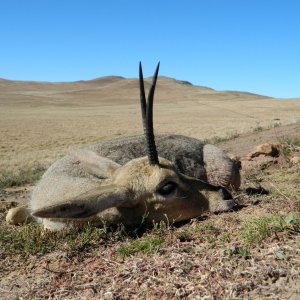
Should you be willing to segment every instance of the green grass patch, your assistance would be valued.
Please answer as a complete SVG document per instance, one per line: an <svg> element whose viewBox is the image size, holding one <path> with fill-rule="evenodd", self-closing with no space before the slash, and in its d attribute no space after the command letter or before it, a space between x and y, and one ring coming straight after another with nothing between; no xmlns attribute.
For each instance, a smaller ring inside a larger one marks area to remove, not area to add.
<svg viewBox="0 0 300 300"><path fill-rule="evenodd" d="M28 169L22 169L15 172L11 171L2 171L0 174L0 189L11 187L20 186L27 184L31 184L34 183L39 180L45 171L45 168L39 165Z"/></svg>
<svg viewBox="0 0 300 300"><path fill-rule="evenodd" d="M143 233L142 237L139 232L135 230L128 232L128 237L132 238L130 241L122 245L118 248L116 252L116 256L122 258L134 255L138 253L141 253L145 255L149 255L157 251L164 245L166 241L166 236L170 235L170 230L169 225L162 221L160 222L153 222L153 226L151 228L146 224L141 224L141 232Z"/></svg>
<svg viewBox="0 0 300 300"><path fill-rule="evenodd" d="M300 195L298 191L292 185L300 183L300 165L298 164L288 168L284 168L280 170L276 170L271 172L270 174L266 175L266 181L271 185L270 189L272 192L273 196L278 196L282 197L284 195L289 198L293 199L297 199L300 200Z"/></svg>
<svg viewBox="0 0 300 300"><path fill-rule="evenodd" d="M138 238L135 231L128 231L124 226L96 227L91 224L81 229L73 229L57 232L46 231L38 224L33 222L19 227L0 227L0 255L9 255L18 254L22 255L33 254L43 254L58 250L69 252L79 252L91 248L95 248L100 245L104 245L111 242L116 242L123 241L129 238L133 241L120 247L117 252L117 255L122 257L129 256L135 253L140 252L146 254L154 253L164 242L164 238L168 227L163 223L154 224L153 228L149 235Z"/></svg>
<svg viewBox="0 0 300 300"><path fill-rule="evenodd" d="M291 156L292 153L295 148L300 146L300 139L295 137L290 137L285 136L278 138L278 140L282 145L282 151L283 155L287 158Z"/></svg>
<svg viewBox="0 0 300 300"><path fill-rule="evenodd" d="M292 167L274 171L265 177L277 183L281 183L285 185L286 185L291 182L293 183L300 182L300 167L298 166L294 166Z"/></svg>
<svg viewBox="0 0 300 300"><path fill-rule="evenodd" d="M286 147L284 146L282 151L284 156L287 157L289 157L291 155L292 151L289 147Z"/></svg>
<svg viewBox="0 0 300 300"><path fill-rule="evenodd" d="M35 223L31 223L23 226L14 228L0 227L0 254L8 255L15 254L25 255L28 254L44 254L58 249L66 251L80 251L85 248L101 243L107 236L107 229L88 226L81 230L74 229L68 232L56 232L44 231L40 225Z"/></svg>
<svg viewBox="0 0 300 300"><path fill-rule="evenodd" d="M226 232L224 233L219 236L219 240L224 244L229 243L231 242L232 234L233 233L228 232Z"/></svg>
<svg viewBox="0 0 300 300"><path fill-rule="evenodd" d="M282 231L299 232L300 224L300 213L290 214L285 216L279 215L264 216L259 218L254 219L244 224L240 232L240 237L243 242L248 246L259 245L262 241L271 236L277 231Z"/></svg>
<svg viewBox="0 0 300 300"><path fill-rule="evenodd" d="M121 246L117 249L116 254L117 256L122 258L126 257L131 256L137 253L141 253L145 255L148 255L153 253L159 250L159 249L165 242L165 240L161 237L154 235L149 235L136 240L134 240Z"/></svg>
<svg viewBox="0 0 300 300"><path fill-rule="evenodd" d="M20 227L22 228L14 228L11 230L4 227L0 227L0 252L6 254L27 254L46 253L52 250L56 245L56 239L50 238L48 234L43 234L39 226L35 224L31 224Z"/></svg>

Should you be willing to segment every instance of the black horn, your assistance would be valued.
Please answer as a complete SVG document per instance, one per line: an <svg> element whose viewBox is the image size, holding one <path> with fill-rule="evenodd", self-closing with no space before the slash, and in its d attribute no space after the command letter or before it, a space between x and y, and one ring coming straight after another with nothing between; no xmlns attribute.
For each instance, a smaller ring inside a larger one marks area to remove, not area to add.
<svg viewBox="0 0 300 300"><path fill-rule="evenodd" d="M141 111L142 115L143 127L145 129L147 125L146 118L146 99L145 94L144 83L142 67L141 62L139 64L139 81L140 93Z"/></svg>
<svg viewBox="0 0 300 300"><path fill-rule="evenodd" d="M140 94L141 108L143 123L144 131L146 139L149 164L152 165L159 164L157 151L155 143L153 125L153 107L154 95L160 63L157 65L152 81L148 96L147 101L145 95L143 75L141 62L139 65L139 72Z"/></svg>

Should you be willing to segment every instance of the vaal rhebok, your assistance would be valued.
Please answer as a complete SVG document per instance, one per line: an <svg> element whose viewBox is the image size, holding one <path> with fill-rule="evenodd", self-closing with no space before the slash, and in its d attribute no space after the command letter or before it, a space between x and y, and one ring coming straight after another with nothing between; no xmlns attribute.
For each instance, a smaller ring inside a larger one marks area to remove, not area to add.
<svg viewBox="0 0 300 300"><path fill-rule="evenodd" d="M178 135L158 135L155 142L153 127L153 101L159 66L156 68L148 96L146 101L141 63L139 73L141 110L144 130L144 136L129 137L101 143L74 151L69 155L55 162L45 173L34 189L29 204L11 209L8 213L6 218L8 223L13 224L21 223L30 217L37 219L46 229L57 230L74 226L82 226L88 223L96 225L106 223L112 224L121 223L128 225L138 224L142 221L150 222L163 220L171 223L196 217L205 211L217 212L230 210L233 206L234 202L228 188L238 189L240 182L239 166L225 155L223 151L212 145L202 143L195 139Z"/></svg>

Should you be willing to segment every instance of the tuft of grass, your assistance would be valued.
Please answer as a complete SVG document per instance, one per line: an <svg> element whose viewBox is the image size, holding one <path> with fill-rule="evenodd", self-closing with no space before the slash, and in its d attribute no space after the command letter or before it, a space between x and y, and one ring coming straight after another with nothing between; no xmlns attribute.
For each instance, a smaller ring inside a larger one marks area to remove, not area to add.
<svg viewBox="0 0 300 300"><path fill-rule="evenodd" d="M258 244L270 234L270 225L274 219L274 217L261 217L256 219L255 219L248 222L242 227L241 232L240 234L243 241L248 245Z"/></svg>
<svg viewBox="0 0 300 300"><path fill-rule="evenodd" d="M279 170L275 170L271 172L267 175L265 176L265 180L270 186L270 192L271 190L273 196L283 196L283 194L285 198L293 199L294 202L300 200L300 195L296 188L291 188L291 185L295 185L299 184L300 180L300 168L299 164L296 165L288 167L290 168L286 168Z"/></svg>
<svg viewBox="0 0 300 300"><path fill-rule="evenodd" d="M167 235L170 235L170 228L168 224L162 221L160 222L153 222L151 230L147 225L142 223L142 228L144 224L147 226L143 228L143 232L150 230L148 235L143 235L139 237L139 236L135 230L132 232L129 232L129 236L132 237L132 233L136 236L134 239L122 245L117 249L116 254L117 257L123 258L134 255L137 253L141 253L147 255L151 254L159 250L161 246L165 244Z"/></svg>
<svg viewBox="0 0 300 300"><path fill-rule="evenodd" d="M231 235L233 235L229 232L224 232L226 233L221 234L219 238L219 239L223 244L228 243L232 242L231 241Z"/></svg>
<svg viewBox="0 0 300 300"><path fill-rule="evenodd" d="M153 222L153 226L152 230L151 230L153 234L155 234L159 236L164 236L168 234L170 229L168 225L163 221L159 222Z"/></svg>
<svg viewBox="0 0 300 300"><path fill-rule="evenodd" d="M300 139L296 137L293 137L283 136L279 138L278 137L278 141L282 144L282 152L284 156L288 158L292 153L295 149L296 148L300 147Z"/></svg>
<svg viewBox="0 0 300 300"><path fill-rule="evenodd" d="M257 218L245 223L241 229L240 236L243 242L248 246L252 246L260 244L262 241L271 236L277 231L282 231L299 232L300 220L300 213L295 213L286 216L278 215L262 216L264 217Z"/></svg>
<svg viewBox="0 0 300 300"><path fill-rule="evenodd" d="M12 255L17 254L21 255L34 254L43 254L58 250L70 252L80 252L96 245L105 244L109 241L123 241L127 238L133 238L130 236L135 235L135 239L131 242L120 247L117 251L117 255L121 257L129 256L135 253L140 252L146 254L150 254L159 249L160 245L164 244L167 231L167 225L163 222L155 224L150 234L139 238L136 237L135 232L127 232L123 225L109 227L105 226L100 228L96 227L92 224L80 229L76 228L58 232L45 231L39 224L33 222L23 226L17 227L0 227L0 255Z"/></svg>
<svg viewBox="0 0 300 300"><path fill-rule="evenodd" d="M89 226L81 230L75 229L68 231L56 232L44 231L40 225L36 223L32 223L19 227L12 228L0 227L0 254L8 255L15 254L25 255L30 254L44 254L59 249L66 251L80 251L84 248L86 248L101 242L104 240L107 233L105 228L100 228Z"/></svg>
<svg viewBox="0 0 300 300"><path fill-rule="evenodd" d="M121 246L117 249L116 254L117 256L122 258L126 257L131 256L137 253L141 253L147 255L149 255L159 250L159 249L165 242L165 240L161 237L159 237L155 235L149 235L136 240L134 240L126 244Z"/></svg>
<svg viewBox="0 0 300 300"><path fill-rule="evenodd" d="M285 157L289 157L290 156L292 152L290 148L289 147L285 147L285 145L282 150L282 152Z"/></svg>
<svg viewBox="0 0 300 300"><path fill-rule="evenodd" d="M278 140L281 144L284 144L295 147L299 147L300 145L300 138L295 137L283 136L281 137L279 137Z"/></svg>
<svg viewBox="0 0 300 300"><path fill-rule="evenodd" d="M86 248L93 246L97 244L102 243L108 238L109 232L106 228L100 228L92 226L88 226L80 230L76 229L72 229L68 234L64 234L64 232L60 237L58 233L58 238L59 242L63 244L62 248L68 251L81 251Z"/></svg>
<svg viewBox="0 0 300 300"><path fill-rule="evenodd" d="M7 254L34 254L41 253L43 254L49 252L54 249L56 244L56 240L50 239L48 235L42 233L40 227L35 224L30 224L24 226L20 228L14 228L11 230L4 227L0 227L0 253Z"/></svg>
<svg viewBox="0 0 300 300"><path fill-rule="evenodd" d="M8 171L2 171L0 174L0 189L11 187L20 186L27 184L34 183L39 180L45 171L45 167L44 167L40 165L37 165L33 167L28 169L23 169L16 171L18 172Z"/></svg>
<svg viewBox="0 0 300 300"><path fill-rule="evenodd" d="M92 224L80 229L76 228L58 232L45 231L39 224L33 222L19 227L0 227L0 255L12 255L17 254L21 255L36 254L43 254L59 250L70 252L80 252L96 245L105 244L109 241L123 241L127 238L135 237L131 242L121 246L117 251L117 256L122 257L129 256L139 252L148 255L158 250L160 246L165 243L165 237L168 232L168 226L163 222L153 224L153 228L149 235L138 238L134 232L127 232L124 226L100 227L96 227Z"/></svg>

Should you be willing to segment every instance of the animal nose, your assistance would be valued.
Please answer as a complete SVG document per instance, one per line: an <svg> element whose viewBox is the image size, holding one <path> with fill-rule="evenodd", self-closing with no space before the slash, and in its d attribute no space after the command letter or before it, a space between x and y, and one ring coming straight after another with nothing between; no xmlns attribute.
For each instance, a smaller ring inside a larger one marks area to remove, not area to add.
<svg viewBox="0 0 300 300"><path fill-rule="evenodd" d="M226 188L222 187L221 188L219 191L220 195L222 196L223 200L232 200L232 196L231 194Z"/></svg>

